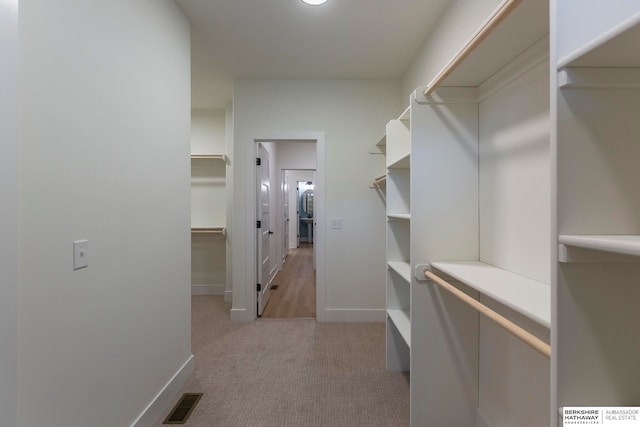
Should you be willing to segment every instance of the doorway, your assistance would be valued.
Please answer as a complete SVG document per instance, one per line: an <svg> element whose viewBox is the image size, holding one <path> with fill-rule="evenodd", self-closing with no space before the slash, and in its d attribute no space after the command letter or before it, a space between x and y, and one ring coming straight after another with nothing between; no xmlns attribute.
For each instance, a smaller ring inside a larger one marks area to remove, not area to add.
<svg viewBox="0 0 640 427"><path fill-rule="evenodd" d="M315 169L317 162L317 141L301 141L278 140L274 141L256 141L257 162L255 195L257 220L261 226L255 234L256 250L256 275L258 282L256 297L257 316L268 318L316 318L318 301L316 260L317 252L313 249L323 240L317 224L318 215L322 212L319 194L318 175Z"/></svg>

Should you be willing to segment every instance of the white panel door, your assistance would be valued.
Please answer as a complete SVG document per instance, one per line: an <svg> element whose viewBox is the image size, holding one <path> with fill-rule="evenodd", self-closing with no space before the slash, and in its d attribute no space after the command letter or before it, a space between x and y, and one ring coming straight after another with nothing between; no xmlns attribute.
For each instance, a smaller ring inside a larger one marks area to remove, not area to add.
<svg viewBox="0 0 640 427"><path fill-rule="evenodd" d="M288 254L289 244L289 221L290 223L289 214L289 190L288 177L285 171L283 171L283 185L282 189L283 197L283 249L282 261L285 261Z"/></svg>
<svg viewBox="0 0 640 427"><path fill-rule="evenodd" d="M257 276L258 280L257 293L257 308L258 316L261 316L268 301L270 294L270 287L269 276L271 260L270 247L270 239L273 232L269 229L270 219L270 206L269 202L270 192L269 169L269 160L268 153L264 146L258 143L258 157L259 161L257 177L258 177L258 201L257 205L258 209L257 216L260 225L257 229L257 246L258 250L257 267Z"/></svg>

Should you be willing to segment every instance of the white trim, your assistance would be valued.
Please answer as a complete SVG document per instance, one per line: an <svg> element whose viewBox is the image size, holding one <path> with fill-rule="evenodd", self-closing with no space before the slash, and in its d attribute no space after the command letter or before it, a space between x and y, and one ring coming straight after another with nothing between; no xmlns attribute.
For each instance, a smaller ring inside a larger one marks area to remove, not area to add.
<svg viewBox="0 0 640 427"><path fill-rule="evenodd" d="M324 309L323 321L330 322L386 322L386 309Z"/></svg>
<svg viewBox="0 0 640 427"><path fill-rule="evenodd" d="M194 358L191 354L185 362L165 385L131 425L131 427L139 427L154 426L158 421L169 405L175 398L193 372L194 370Z"/></svg>
<svg viewBox="0 0 640 427"><path fill-rule="evenodd" d="M224 295L226 291L226 285L222 284L191 284L191 295Z"/></svg>
<svg viewBox="0 0 640 427"><path fill-rule="evenodd" d="M224 293L224 301L227 302L232 302L232 291L230 290L225 290Z"/></svg>
<svg viewBox="0 0 640 427"><path fill-rule="evenodd" d="M254 310L241 309L237 309L232 308L230 311L230 320L233 322L250 322L254 321L257 317Z"/></svg>
<svg viewBox="0 0 640 427"><path fill-rule="evenodd" d="M316 312L318 321L325 321L325 211L326 207L325 194L325 132L289 131L283 132L255 132L252 137L245 140L245 210L246 214L245 223L245 279L246 301L245 308L232 309L231 316L232 321L252 321L257 319L257 298L255 290L256 276L255 262L257 255L255 232L256 214L256 174L255 159L257 155L257 142L300 141L315 141L317 158L314 196L318 209L313 213L316 219L315 236L316 276Z"/></svg>

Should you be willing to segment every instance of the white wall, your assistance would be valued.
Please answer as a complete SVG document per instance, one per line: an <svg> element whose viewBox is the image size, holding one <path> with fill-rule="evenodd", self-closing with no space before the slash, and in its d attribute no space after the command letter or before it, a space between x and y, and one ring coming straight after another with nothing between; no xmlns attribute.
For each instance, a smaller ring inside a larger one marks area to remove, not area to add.
<svg viewBox="0 0 640 427"><path fill-rule="evenodd" d="M112 1L33 0L20 3L21 127L20 227L19 374L19 420L21 426L101 426L152 425L191 371L190 336L189 130L190 126L190 32L188 23L172 0ZM89 268L72 271L72 240L89 238Z"/></svg>
<svg viewBox="0 0 640 427"><path fill-rule="evenodd" d="M383 157L367 154L384 132L385 123L402 113L399 81L237 81L234 94L234 155L236 159L245 159L245 152L253 138L283 132L305 131L324 132L326 148L326 169L325 192L326 223L319 225L326 229L326 248L325 291L326 308L332 313L319 313L319 318L327 314L326 321L345 315L345 319L352 319L361 314L382 313L385 301L384 267L385 261L384 204L376 192L368 187L372 178L384 170ZM234 293L232 315L234 319L250 320L254 318L254 307L247 307L248 292L253 292L247 285L248 270L256 262L246 256L245 233L255 231L248 229L248 215L256 215L245 210L246 199L245 188L246 176L251 174L241 160L234 165L233 265ZM332 218L343 218L343 230L334 230L329 227Z"/></svg>
<svg viewBox="0 0 640 427"><path fill-rule="evenodd" d="M482 24L493 10L500 4L502 0L453 0L450 4L425 42L423 47L403 76L402 85L402 94L407 97L417 86L426 85L466 43Z"/></svg>
<svg viewBox="0 0 640 427"><path fill-rule="evenodd" d="M316 142L302 141L282 141L277 143L278 145L278 169L280 170L293 169L306 170L316 169L317 164L316 147Z"/></svg>
<svg viewBox="0 0 640 427"><path fill-rule="evenodd" d="M194 154L217 154L226 153L226 111L223 109L195 109L191 111L191 152Z"/></svg>
<svg viewBox="0 0 640 427"><path fill-rule="evenodd" d="M18 163L19 138L18 119L18 2L14 0L0 0L0 94L0 185L0 410L3 425L10 427L16 425L17 421L18 317Z"/></svg>
<svg viewBox="0 0 640 427"><path fill-rule="evenodd" d="M226 226L227 216L226 163L216 160L191 160L191 226L208 227ZM225 292L226 274L226 238L220 235L192 234L191 265L192 294L210 294L221 295ZM199 109L191 111L191 154L227 154L226 130L226 111L222 109Z"/></svg>

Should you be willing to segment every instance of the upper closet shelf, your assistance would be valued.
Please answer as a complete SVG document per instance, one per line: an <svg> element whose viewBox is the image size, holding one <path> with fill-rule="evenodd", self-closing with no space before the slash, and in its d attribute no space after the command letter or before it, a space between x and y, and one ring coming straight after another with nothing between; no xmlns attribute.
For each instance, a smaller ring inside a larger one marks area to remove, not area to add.
<svg viewBox="0 0 640 427"><path fill-rule="evenodd" d="M640 67L640 49L637 42L640 37L640 12L638 12L629 17L621 23L588 42L571 53L558 61L558 69L569 67L592 67L596 68L600 67L619 68L636 68Z"/></svg>
<svg viewBox="0 0 640 427"><path fill-rule="evenodd" d="M558 239L559 243L568 246L594 250L618 254L636 256L640 256L640 235L560 235Z"/></svg>
<svg viewBox="0 0 640 427"><path fill-rule="evenodd" d="M218 160L223 161L228 164L231 162L226 154L191 154L191 159L194 160Z"/></svg>
<svg viewBox="0 0 640 427"><path fill-rule="evenodd" d="M524 277L479 261L461 261L457 262L432 262L433 267L460 281L508 307L546 327L550 327L550 307L551 297L549 285Z"/></svg>
<svg viewBox="0 0 640 427"><path fill-rule="evenodd" d="M478 87L528 49L545 39L549 32L549 2L533 0L504 0L454 57L444 67L427 86L427 88L444 86L467 87ZM545 46L548 52L548 39Z"/></svg>

